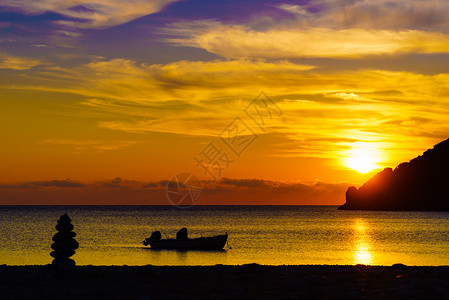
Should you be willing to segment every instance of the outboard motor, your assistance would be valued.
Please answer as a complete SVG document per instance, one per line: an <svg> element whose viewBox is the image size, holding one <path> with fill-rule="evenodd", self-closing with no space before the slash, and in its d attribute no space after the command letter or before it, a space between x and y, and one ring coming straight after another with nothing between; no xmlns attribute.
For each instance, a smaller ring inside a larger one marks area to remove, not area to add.
<svg viewBox="0 0 449 300"><path fill-rule="evenodd" d="M177 240L183 240L188 239L187 227L186 229L185 227L183 228L177 232L176 237Z"/></svg>
<svg viewBox="0 0 449 300"><path fill-rule="evenodd" d="M162 236L160 231L157 231L153 232L149 238L147 238L143 241L143 245L148 246L146 245L150 244L150 241L156 241L161 240Z"/></svg>

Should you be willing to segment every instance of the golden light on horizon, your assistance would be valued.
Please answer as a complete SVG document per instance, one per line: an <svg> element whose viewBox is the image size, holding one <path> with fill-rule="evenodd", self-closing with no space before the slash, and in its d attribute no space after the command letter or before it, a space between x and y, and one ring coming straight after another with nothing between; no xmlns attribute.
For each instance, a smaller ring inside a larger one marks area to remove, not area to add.
<svg viewBox="0 0 449 300"><path fill-rule="evenodd" d="M379 151L377 148L373 147L367 143L358 142L353 145L351 149L346 152L345 157L344 165L349 168L355 170L360 173L364 174L369 172L380 167L378 164L381 160Z"/></svg>

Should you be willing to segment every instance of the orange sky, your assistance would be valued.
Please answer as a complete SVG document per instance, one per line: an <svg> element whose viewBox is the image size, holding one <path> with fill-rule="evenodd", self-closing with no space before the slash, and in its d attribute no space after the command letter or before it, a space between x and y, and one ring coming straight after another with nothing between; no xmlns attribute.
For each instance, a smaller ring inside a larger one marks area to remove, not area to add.
<svg viewBox="0 0 449 300"><path fill-rule="evenodd" d="M0 25L0 123L2 143L0 154L0 204L170 204L166 196L166 181L181 172L192 173L201 180L204 192L198 204L343 204L346 187L360 184L384 167L393 167L420 154L426 149L448 137L449 63L449 34L445 12L449 8L445 1L396 1L394 5L387 1L288 1L274 5L262 1L256 3L241 1L226 7L216 3L205 6L198 1L136 1L133 6L117 1L87 2L79 0L70 3L53 1L7 1ZM206 165L214 175L205 173L196 161L212 141L220 152L221 172L217 171L217 159ZM259 96L248 109L263 111L265 123L261 126L244 111ZM223 138L232 139L238 153L234 152ZM230 138L233 129L241 132Z"/></svg>

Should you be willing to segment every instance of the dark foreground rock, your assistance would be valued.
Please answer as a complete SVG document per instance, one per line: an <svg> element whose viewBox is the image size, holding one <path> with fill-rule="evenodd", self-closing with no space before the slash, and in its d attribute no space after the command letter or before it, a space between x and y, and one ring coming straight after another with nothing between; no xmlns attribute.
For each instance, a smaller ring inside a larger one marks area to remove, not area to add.
<svg viewBox="0 0 449 300"><path fill-rule="evenodd" d="M65 273L57 272L50 266L0 266L0 299L182 299L449 299L449 267L410 267L399 265L388 267L370 266L262 266L254 264L239 266L183 266L177 267L139 266L127 267L79 266Z"/></svg>
<svg viewBox="0 0 449 300"><path fill-rule="evenodd" d="M351 187L346 191L346 203L339 208L345 210L402 210L425 211L449 211L449 139L434 146L434 148L428 150L422 155L414 159L409 162L398 165L395 169L387 168L377 174L358 189Z"/></svg>

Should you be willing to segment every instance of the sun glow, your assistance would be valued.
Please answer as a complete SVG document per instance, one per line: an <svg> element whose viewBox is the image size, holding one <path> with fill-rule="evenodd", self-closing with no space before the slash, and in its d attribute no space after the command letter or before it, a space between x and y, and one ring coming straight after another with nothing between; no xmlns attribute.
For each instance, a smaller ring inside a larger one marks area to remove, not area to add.
<svg viewBox="0 0 449 300"><path fill-rule="evenodd" d="M379 168L380 157L378 149L371 147L366 143L357 143L345 154L345 160L344 164L349 168L357 171L360 173L366 173L378 168Z"/></svg>

